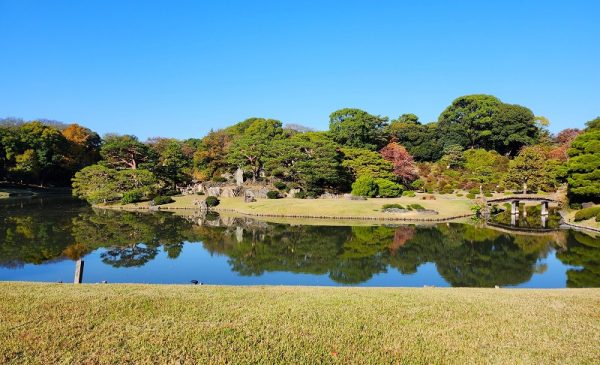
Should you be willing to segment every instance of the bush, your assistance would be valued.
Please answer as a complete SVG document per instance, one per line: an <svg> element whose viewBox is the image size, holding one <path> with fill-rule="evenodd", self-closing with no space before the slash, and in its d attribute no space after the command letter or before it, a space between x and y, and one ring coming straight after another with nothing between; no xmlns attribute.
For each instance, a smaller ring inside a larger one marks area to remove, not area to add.
<svg viewBox="0 0 600 365"><path fill-rule="evenodd" d="M600 211L596 216L595 220L596 222L600 222Z"/></svg>
<svg viewBox="0 0 600 365"><path fill-rule="evenodd" d="M294 194L294 198L301 199L306 199L307 197L307 196L306 192L302 191L300 191Z"/></svg>
<svg viewBox="0 0 600 365"><path fill-rule="evenodd" d="M461 193L457 193L456 195L457 197L461 197L465 195Z"/></svg>
<svg viewBox="0 0 600 365"><path fill-rule="evenodd" d="M279 191L273 190L269 191L268 190L267 195L266 193L268 199L276 199L280 198Z"/></svg>
<svg viewBox="0 0 600 365"><path fill-rule="evenodd" d="M216 176L212 178L212 181L215 182L219 183L223 183L228 181L227 178L220 176Z"/></svg>
<svg viewBox="0 0 600 365"><path fill-rule="evenodd" d="M367 175L363 175L358 178L352 185L352 195L358 196L371 197L375 197L378 193L378 187L374 180L371 176Z"/></svg>
<svg viewBox="0 0 600 365"><path fill-rule="evenodd" d="M121 200L121 204L127 204L140 202L143 199L144 195L143 191L142 191L138 189L133 189L135 190L131 190L124 193L122 198Z"/></svg>
<svg viewBox="0 0 600 365"><path fill-rule="evenodd" d="M419 204L411 204L407 207L409 207L409 209L420 210L425 210L425 208Z"/></svg>
<svg viewBox="0 0 600 365"><path fill-rule="evenodd" d="M395 204L385 204L382 206L382 210L391 209L405 209L402 205L394 203Z"/></svg>
<svg viewBox="0 0 600 365"><path fill-rule="evenodd" d="M484 196L487 197L491 197L494 195L492 193L488 192L484 193Z"/></svg>
<svg viewBox="0 0 600 365"><path fill-rule="evenodd" d="M569 204L569 206L571 209L577 210L582 209L582 204L580 203L573 203Z"/></svg>
<svg viewBox="0 0 600 365"><path fill-rule="evenodd" d="M404 191L402 194L403 197L415 197L416 195L414 191L406 190L408 191Z"/></svg>
<svg viewBox="0 0 600 365"><path fill-rule="evenodd" d="M287 186L284 182L278 181L274 183L274 187L281 191L285 190L287 187Z"/></svg>
<svg viewBox="0 0 600 365"><path fill-rule="evenodd" d="M200 196L204 195L204 192L200 191L199 191L195 194L200 195L202 195Z"/></svg>
<svg viewBox="0 0 600 365"><path fill-rule="evenodd" d="M213 196L208 196L205 200L207 207L214 207L219 205L220 204L220 200L217 197Z"/></svg>
<svg viewBox="0 0 600 365"><path fill-rule="evenodd" d="M478 188L471 188L469 191L470 194L474 194L476 195L480 193L480 189Z"/></svg>
<svg viewBox="0 0 600 365"><path fill-rule="evenodd" d="M168 196L173 196L181 194L176 190L167 190L161 195Z"/></svg>
<svg viewBox="0 0 600 365"><path fill-rule="evenodd" d="M378 190L378 195L382 197L397 197L402 194L403 188L401 185L389 180L380 178L374 180L377 186Z"/></svg>
<svg viewBox="0 0 600 365"><path fill-rule="evenodd" d="M156 196L153 200L154 205L161 205L171 203L175 201L169 196L159 195L160 196Z"/></svg>
<svg viewBox="0 0 600 365"><path fill-rule="evenodd" d="M595 206L593 207L585 208L580 210L576 212L574 219L576 221L580 221L589 219L597 216L600 212L600 206Z"/></svg>
<svg viewBox="0 0 600 365"><path fill-rule="evenodd" d="M411 183L411 187L416 190L417 190L421 189L424 185L424 181L421 179L417 179Z"/></svg>
<svg viewBox="0 0 600 365"><path fill-rule="evenodd" d="M476 195L472 193L469 193L465 196L470 199L475 199L476 197Z"/></svg>

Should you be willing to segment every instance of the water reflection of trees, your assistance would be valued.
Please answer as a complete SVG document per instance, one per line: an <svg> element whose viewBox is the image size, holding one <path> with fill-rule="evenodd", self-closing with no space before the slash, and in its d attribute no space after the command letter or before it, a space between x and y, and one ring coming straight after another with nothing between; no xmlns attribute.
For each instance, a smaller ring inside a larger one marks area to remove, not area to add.
<svg viewBox="0 0 600 365"><path fill-rule="evenodd" d="M545 270L538 263L553 247L558 249L557 257L566 264L576 266L567 272L569 287L600 286L600 240L579 232L562 231L541 236L513 235L488 228L457 224L443 224L425 227L407 226L335 227L270 224L249 219L213 217L209 220L186 219L166 213L142 213L93 210L87 207L62 213L20 211L2 216L0 231L0 264L4 266L17 266L26 263L40 263L63 258L76 259L102 247L100 255L103 262L114 267L141 266L152 260L163 250L169 258L178 258L186 242L199 242L212 254L226 255L232 270L244 275L256 275L278 271L327 275L336 282L347 284L363 283L378 274L391 269L406 274L415 273L420 265L430 262L435 264L440 275L453 286L476 286L515 285L528 281L534 273Z"/></svg>
<svg viewBox="0 0 600 365"><path fill-rule="evenodd" d="M570 231L567 240L568 250L557 253L557 257L564 263L569 265L578 266L567 271L567 287L600 287L600 239L591 237L581 232Z"/></svg>

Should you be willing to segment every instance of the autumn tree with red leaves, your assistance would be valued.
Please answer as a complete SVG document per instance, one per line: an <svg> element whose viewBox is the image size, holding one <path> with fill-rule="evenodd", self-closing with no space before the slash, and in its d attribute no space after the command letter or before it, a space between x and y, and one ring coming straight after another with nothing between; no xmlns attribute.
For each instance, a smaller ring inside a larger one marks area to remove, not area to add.
<svg viewBox="0 0 600 365"><path fill-rule="evenodd" d="M398 177L399 181L405 185L408 185L418 178L413 158L405 147L395 142L392 142L385 146L380 152L383 158L392 163L394 174Z"/></svg>

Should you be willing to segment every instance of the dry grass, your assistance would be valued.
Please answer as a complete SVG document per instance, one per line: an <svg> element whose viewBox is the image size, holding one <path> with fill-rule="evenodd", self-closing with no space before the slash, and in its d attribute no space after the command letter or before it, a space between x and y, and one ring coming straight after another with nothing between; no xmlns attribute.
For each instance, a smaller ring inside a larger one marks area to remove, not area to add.
<svg viewBox="0 0 600 365"><path fill-rule="evenodd" d="M435 200L423 200L421 193L413 198L404 197L400 198L380 198L357 201L342 199L261 199L252 203L245 203L243 198L220 198L221 204L214 209L218 211L233 210L240 214L255 215L303 216L322 217L354 217L377 218L422 219L443 219L471 214L470 208L475 203L471 200L450 195L437 195ZM385 213L381 211L383 205L397 203L405 206L411 204L421 204L424 208L438 211L437 215L422 214L416 211L405 213ZM160 209L193 209L193 200L205 198L201 196L178 196L173 203L162 205ZM148 203L138 203L140 204L117 205L113 207L126 209L139 208L147 209Z"/></svg>
<svg viewBox="0 0 600 365"><path fill-rule="evenodd" d="M565 217L567 222L572 223L579 226L588 227L598 229L600 229L600 222L596 222L595 217L586 220L575 222L574 218L576 213L577 213L577 210L570 210L570 209L565 212Z"/></svg>
<svg viewBox="0 0 600 365"><path fill-rule="evenodd" d="M174 363L204 364L211 363L480 363L595 363L600 357L600 289L564 290L450 289L425 288L421 289L271 287L238 287L127 285L89 285L2 283L0 287L0 363Z"/></svg>

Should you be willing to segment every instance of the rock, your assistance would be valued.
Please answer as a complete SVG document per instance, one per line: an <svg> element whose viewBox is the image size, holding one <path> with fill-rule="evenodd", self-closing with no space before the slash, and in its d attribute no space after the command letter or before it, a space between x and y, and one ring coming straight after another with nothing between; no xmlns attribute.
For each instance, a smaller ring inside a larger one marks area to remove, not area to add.
<svg viewBox="0 0 600 365"><path fill-rule="evenodd" d="M205 212L208 210L208 207L205 200L201 199L196 199L193 201L193 205L199 209L200 211Z"/></svg>
<svg viewBox="0 0 600 365"><path fill-rule="evenodd" d="M220 197L236 197L240 196L243 190L244 189L238 186L234 186L236 187L226 187L222 188Z"/></svg>
<svg viewBox="0 0 600 365"><path fill-rule="evenodd" d="M290 198L294 198L296 194L300 193L302 191L299 189L290 189L287 194L286 197Z"/></svg>
<svg viewBox="0 0 600 365"><path fill-rule="evenodd" d="M240 243L243 241L243 237L244 231L243 227L237 225L235 233L236 239L237 242Z"/></svg>
<svg viewBox="0 0 600 365"><path fill-rule="evenodd" d="M589 208L594 206L595 204L592 202L586 202L581 204L582 208Z"/></svg>
<svg viewBox="0 0 600 365"><path fill-rule="evenodd" d="M244 194L244 202L247 203L255 202L256 201L254 193L250 190L246 190Z"/></svg>
<svg viewBox="0 0 600 365"><path fill-rule="evenodd" d="M343 197L344 199L349 200L367 200L366 197L359 196L355 196L351 194L344 194Z"/></svg>
<svg viewBox="0 0 600 365"><path fill-rule="evenodd" d="M328 193L324 193L318 198L323 199L336 199L340 197L336 194Z"/></svg>
<svg viewBox="0 0 600 365"><path fill-rule="evenodd" d="M265 199L267 198L267 194L270 190L268 188L264 187L256 190L250 190L254 195L255 198L260 199Z"/></svg>
<svg viewBox="0 0 600 365"><path fill-rule="evenodd" d="M237 186L242 186L244 181L244 173L242 169L238 167L234 175L235 182Z"/></svg>
<svg viewBox="0 0 600 365"><path fill-rule="evenodd" d="M209 187L207 190L207 195L212 196L219 197L221 194L221 188L219 187Z"/></svg>
<svg viewBox="0 0 600 365"><path fill-rule="evenodd" d="M410 211L406 209L396 208L388 208L383 210L384 213L405 213Z"/></svg>
<svg viewBox="0 0 600 365"><path fill-rule="evenodd" d="M421 209L416 211L418 212L418 213L426 215L438 215L439 213L437 211L428 209Z"/></svg>

